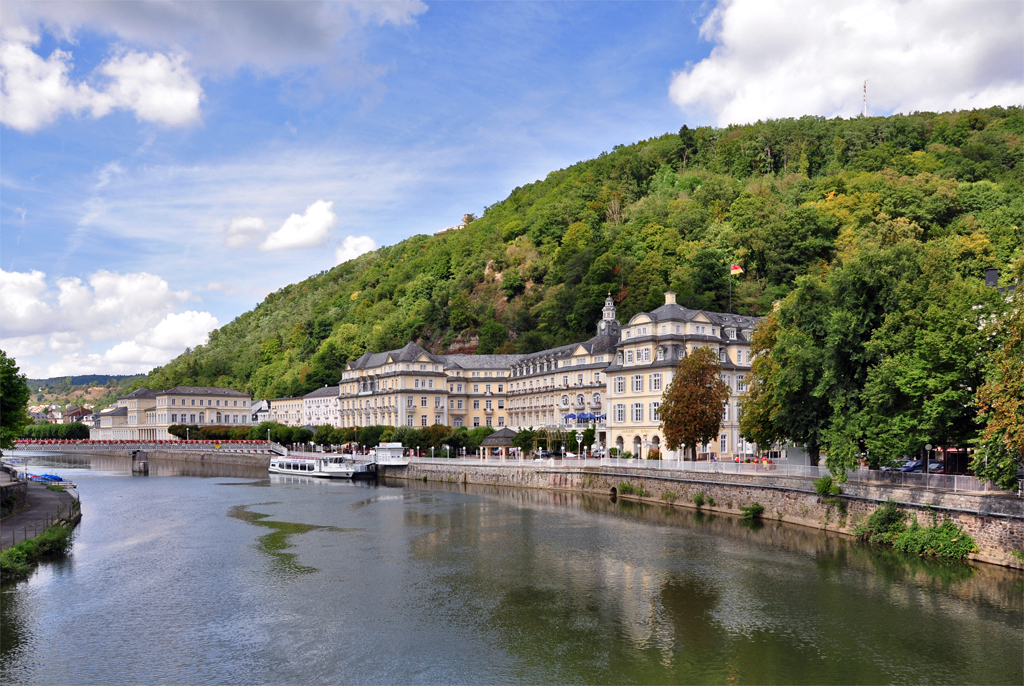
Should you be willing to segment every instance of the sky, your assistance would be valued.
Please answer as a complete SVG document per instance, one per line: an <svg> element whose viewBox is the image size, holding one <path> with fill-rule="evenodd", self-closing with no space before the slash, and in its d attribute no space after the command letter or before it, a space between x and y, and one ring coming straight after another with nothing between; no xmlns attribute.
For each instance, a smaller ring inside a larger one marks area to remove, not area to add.
<svg viewBox="0 0 1024 686"><path fill-rule="evenodd" d="M731 0L696 2L387 2L56 2L4 2L0 6L0 346L30 378L83 374L136 374L165 363L277 290L380 246L440 230L507 197L512 189L601 152L688 126L723 125L807 114L850 117L862 112L862 84L867 80L869 115L1024 104L1024 3L1015 1Z"/></svg>

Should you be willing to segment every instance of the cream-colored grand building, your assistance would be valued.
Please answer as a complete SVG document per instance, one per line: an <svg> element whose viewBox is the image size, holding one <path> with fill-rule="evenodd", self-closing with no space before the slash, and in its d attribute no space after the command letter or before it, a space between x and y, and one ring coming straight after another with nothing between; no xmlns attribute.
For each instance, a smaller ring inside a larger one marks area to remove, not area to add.
<svg viewBox="0 0 1024 686"><path fill-rule="evenodd" d="M525 355L434 355L412 342L398 350L366 354L347 364L338 388L338 426L357 427L376 425L425 427L434 424L471 427L568 429L595 426L598 445L644 457L665 447L658 412L661 400L683 355L700 346L710 346L718 352L732 396L725 408L719 440L698 452L727 457L753 453L755 447L744 442L738 433L739 400L750 365L750 339L758 318L688 309L675 303L675 293L667 291L665 304L653 311L636 314L625 327L618 322L612 297L607 299L593 339Z"/></svg>
<svg viewBox="0 0 1024 686"><path fill-rule="evenodd" d="M201 426L218 425L232 427L250 425L250 412L251 396L231 389L207 387L188 387L181 386L161 391L142 388L119 398L115 406L99 413L99 427L90 430L90 439L95 440L128 440L137 441L160 440L179 440L168 432L167 428L175 423Z"/></svg>

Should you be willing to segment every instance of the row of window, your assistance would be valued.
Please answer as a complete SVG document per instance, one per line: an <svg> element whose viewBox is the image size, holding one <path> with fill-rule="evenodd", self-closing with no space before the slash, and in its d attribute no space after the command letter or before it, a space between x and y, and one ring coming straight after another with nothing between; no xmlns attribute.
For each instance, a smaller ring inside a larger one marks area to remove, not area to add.
<svg viewBox="0 0 1024 686"><path fill-rule="evenodd" d="M201 424L206 423L206 415L202 412L198 414L198 422L196 414L181 414L171 413L171 424L175 424L179 423L179 416L181 423L197 423ZM212 415L209 418L211 423L226 423L233 424L248 423L247 419L247 415L230 415L217 413L216 417Z"/></svg>
<svg viewBox="0 0 1024 686"><path fill-rule="evenodd" d="M663 388L663 374L659 372L649 374L646 383L648 390L653 391L661 391ZM636 374L631 377L631 388L632 392L644 392L645 388L645 375L641 374ZM613 387L615 393L621 394L626 392L626 376L615 376Z"/></svg>
<svg viewBox="0 0 1024 686"><path fill-rule="evenodd" d="M213 406L220 407L222 402L220 399L214 400L210 400L199 398L198 401L198 406L204 406L204 401L206 406ZM179 405L183 406L187 405L185 397L180 399L172 397L170 400L170 405L173 406ZM191 398L191 406L197 406L197 398ZM239 407L239 400L234 400L232 407ZM223 404L224 408L229 406L229 401L224 399ZM176 402L180 400L180 403Z"/></svg>
<svg viewBox="0 0 1024 686"><path fill-rule="evenodd" d="M644 421L645 411L644 403L631 403L629 417L631 422L636 423L640 423ZM623 423L627 421L627 406L623 403L614 405L612 414L613 420L617 423ZM650 402L646 409L651 421L660 421L660 402Z"/></svg>

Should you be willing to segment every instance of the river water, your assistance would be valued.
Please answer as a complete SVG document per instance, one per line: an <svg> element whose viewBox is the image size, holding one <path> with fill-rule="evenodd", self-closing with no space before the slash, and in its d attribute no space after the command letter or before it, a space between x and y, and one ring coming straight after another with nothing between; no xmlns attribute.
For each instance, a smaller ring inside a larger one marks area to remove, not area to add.
<svg viewBox="0 0 1024 686"><path fill-rule="evenodd" d="M814 530L776 523L751 524L732 517L550 492L391 481L377 483L327 482L236 468L153 463L150 477L131 477L126 460L93 460L90 469L51 469L78 482L85 514L67 559L42 565L28 581L3 588L0 610L0 678L3 684L76 683L815 683L1024 683L1024 581L1017 571L988 566L942 565L907 558Z"/></svg>

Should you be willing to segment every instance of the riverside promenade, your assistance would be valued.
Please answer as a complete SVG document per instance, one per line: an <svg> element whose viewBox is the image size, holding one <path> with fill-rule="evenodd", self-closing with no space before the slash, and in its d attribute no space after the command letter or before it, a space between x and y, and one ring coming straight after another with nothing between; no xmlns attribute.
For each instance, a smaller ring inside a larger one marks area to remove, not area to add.
<svg viewBox="0 0 1024 686"><path fill-rule="evenodd" d="M75 525L81 518L80 510L74 509L76 496L69 492L58 492L48 489L45 485L31 481L27 483L27 494L28 506L18 512L0 520L0 551L44 532L48 525L60 517L69 519ZM12 477L5 471L0 470L0 485L13 483Z"/></svg>

